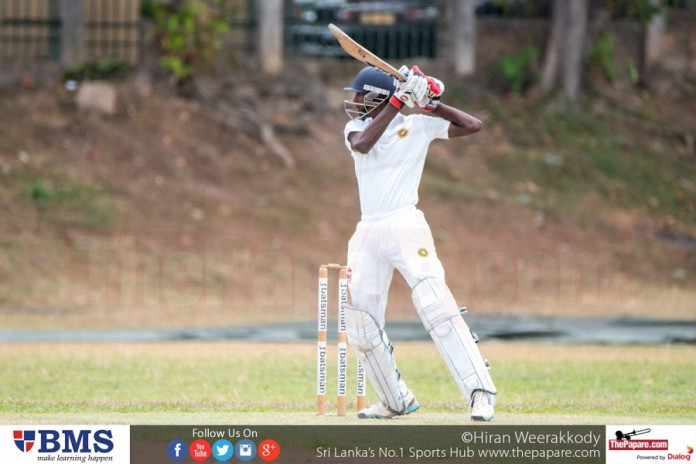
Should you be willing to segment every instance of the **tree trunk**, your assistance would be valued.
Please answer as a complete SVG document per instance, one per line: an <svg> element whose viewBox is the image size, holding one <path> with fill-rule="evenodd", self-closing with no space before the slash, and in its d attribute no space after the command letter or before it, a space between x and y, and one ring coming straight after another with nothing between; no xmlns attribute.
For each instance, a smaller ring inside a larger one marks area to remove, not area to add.
<svg viewBox="0 0 696 464"><path fill-rule="evenodd" d="M566 11L569 3L565 0L554 0L552 6L552 21L545 54L540 86L541 93L545 95L548 94L554 90L558 82L559 66L563 46L566 17Z"/></svg>
<svg viewBox="0 0 696 464"><path fill-rule="evenodd" d="M563 55L563 91L565 98L568 103L574 103L580 98L583 73L584 65L583 67L585 45L587 32L587 24L589 0L575 0L568 2L567 19Z"/></svg>
<svg viewBox="0 0 696 464"><path fill-rule="evenodd" d="M259 56L262 71L267 74L277 76L282 72L284 64L283 57L283 21L284 9L282 0L264 0L257 3L259 23L258 32Z"/></svg>
<svg viewBox="0 0 696 464"><path fill-rule="evenodd" d="M641 84L647 86L649 83L651 71L659 64L662 53L662 47L665 24L664 14L660 13L654 13L644 26L644 33L641 63L641 70L640 74L641 80ZM652 5L659 8L659 0L649 0Z"/></svg>
<svg viewBox="0 0 696 464"><path fill-rule="evenodd" d="M451 23L453 34L453 56L455 72L459 76L467 76L473 74L475 70L476 38L476 13L474 0L455 0L452 2L453 20Z"/></svg>

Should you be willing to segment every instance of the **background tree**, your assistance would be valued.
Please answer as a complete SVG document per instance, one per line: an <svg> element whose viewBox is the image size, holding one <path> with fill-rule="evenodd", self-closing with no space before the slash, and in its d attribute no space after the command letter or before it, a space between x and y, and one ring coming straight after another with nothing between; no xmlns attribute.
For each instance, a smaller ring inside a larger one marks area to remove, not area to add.
<svg viewBox="0 0 696 464"><path fill-rule="evenodd" d="M581 97L584 66L583 67L585 47L588 31L588 20L589 0L554 0L552 6L552 22L545 54L540 89L543 94L548 94L557 89L559 82L566 102L572 105Z"/></svg>
<svg viewBox="0 0 696 464"><path fill-rule="evenodd" d="M543 65L540 85L540 89L543 94L548 94L556 88L558 81L559 62L561 58L561 50L563 42L563 37L565 25L566 13L568 2L555 0L552 5L552 15L550 31L547 41L547 45Z"/></svg>
<svg viewBox="0 0 696 464"><path fill-rule="evenodd" d="M453 41L452 47L453 51L453 62L455 71L458 76L468 76L474 73L475 69L476 41L476 4L475 0L453 0L448 3L447 8L452 33Z"/></svg>
<svg viewBox="0 0 696 464"><path fill-rule="evenodd" d="M633 0L630 13L634 16L641 22L643 37L640 58L639 56L640 85L648 86L652 72L659 63L661 58L663 37L665 26L665 21L664 12L662 9L661 0Z"/></svg>

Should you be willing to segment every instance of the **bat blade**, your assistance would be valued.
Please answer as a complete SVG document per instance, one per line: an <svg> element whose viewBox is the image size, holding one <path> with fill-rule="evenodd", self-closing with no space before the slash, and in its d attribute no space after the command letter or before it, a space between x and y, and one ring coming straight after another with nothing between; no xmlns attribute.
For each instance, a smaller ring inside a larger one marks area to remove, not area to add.
<svg viewBox="0 0 696 464"><path fill-rule="evenodd" d="M344 51L357 60L377 68L401 81L405 81L406 77L395 68L361 45L354 40L338 27L333 24L329 24L328 28L336 38Z"/></svg>

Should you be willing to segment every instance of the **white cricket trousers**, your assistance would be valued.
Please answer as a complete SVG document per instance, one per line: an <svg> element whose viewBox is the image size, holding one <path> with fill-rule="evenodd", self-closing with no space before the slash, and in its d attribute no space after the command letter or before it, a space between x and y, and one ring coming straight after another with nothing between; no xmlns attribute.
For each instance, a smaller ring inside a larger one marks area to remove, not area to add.
<svg viewBox="0 0 696 464"><path fill-rule="evenodd" d="M378 218L364 218L356 225L356 230L348 244L347 263L350 273L349 287L353 306L359 310L368 312L383 330L385 323L385 311L394 269L398 270L411 288L424 279L431 277L438 278L444 282L444 269L437 256L431 231L422 212L412 206Z"/></svg>

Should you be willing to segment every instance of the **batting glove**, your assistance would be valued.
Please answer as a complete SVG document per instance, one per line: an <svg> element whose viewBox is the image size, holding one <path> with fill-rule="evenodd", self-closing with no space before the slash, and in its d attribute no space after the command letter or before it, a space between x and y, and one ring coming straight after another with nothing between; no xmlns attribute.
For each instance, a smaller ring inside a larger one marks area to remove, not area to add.
<svg viewBox="0 0 696 464"><path fill-rule="evenodd" d="M418 74L425 77L427 81L427 91L423 98L419 99L417 102L420 108L427 112L433 112L440 102L440 98L445 88L444 84L440 80L430 76L425 76L423 72L416 66L414 66L413 71Z"/></svg>
<svg viewBox="0 0 696 464"><path fill-rule="evenodd" d="M390 99L390 103L400 109L402 108L404 104L410 108L413 108L419 100L426 97L428 90L428 83L424 76L414 73L412 68L408 74L406 81L399 84L394 94Z"/></svg>

